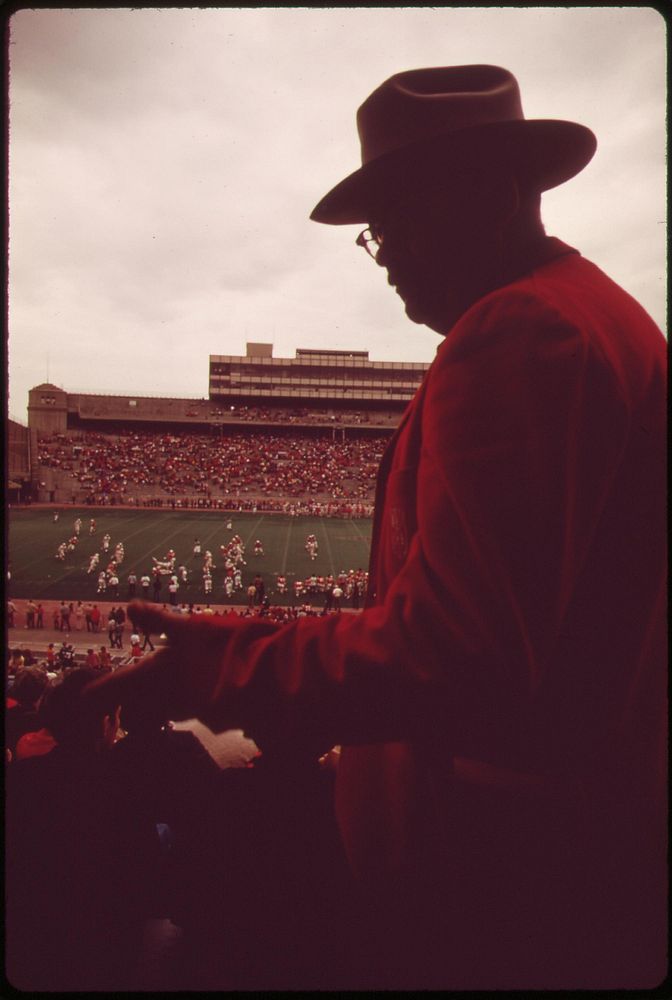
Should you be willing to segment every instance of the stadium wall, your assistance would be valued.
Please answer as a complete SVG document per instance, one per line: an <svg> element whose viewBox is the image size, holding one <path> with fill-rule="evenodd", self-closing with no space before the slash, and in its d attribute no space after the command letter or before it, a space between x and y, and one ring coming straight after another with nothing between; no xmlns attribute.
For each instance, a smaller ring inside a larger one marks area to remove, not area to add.
<svg viewBox="0 0 672 1000"><path fill-rule="evenodd" d="M37 459L37 432L13 420L7 419L5 440L6 448L6 482L7 496L10 503L16 503L23 502L32 498L32 485L36 471L33 467Z"/></svg>

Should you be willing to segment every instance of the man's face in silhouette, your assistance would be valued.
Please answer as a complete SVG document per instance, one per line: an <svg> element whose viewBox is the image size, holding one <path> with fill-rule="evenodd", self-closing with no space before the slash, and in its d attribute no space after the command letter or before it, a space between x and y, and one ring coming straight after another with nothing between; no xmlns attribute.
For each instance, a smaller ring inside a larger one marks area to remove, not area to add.
<svg viewBox="0 0 672 1000"><path fill-rule="evenodd" d="M414 322L426 325L445 335L468 307L498 284L502 263L501 213L493 209L493 191L479 188L477 183L447 181L441 188L418 193L397 203L391 202L380 218L370 223L381 244L376 261L388 271L388 281L404 301L407 315Z"/></svg>

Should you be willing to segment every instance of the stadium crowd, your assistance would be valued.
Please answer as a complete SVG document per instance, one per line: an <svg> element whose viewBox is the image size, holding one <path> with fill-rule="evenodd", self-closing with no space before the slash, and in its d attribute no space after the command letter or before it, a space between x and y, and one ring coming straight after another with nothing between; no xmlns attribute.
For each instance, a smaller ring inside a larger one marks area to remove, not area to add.
<svg viewBox="0 0 672 1000"><path fill-rule="evenodd" d="M228 501L233 507L249 500L253 504L275 504L269 509L302 508L316 505L336 513L332 506L370 509L378 466L387 439L385 435L343 441L297 434L290 437L259 433L229 433L220 437L182 433L141 433L132 431L114 436L88 431L86 435L56 435L38 440L39 465L65 473L84 491L89 502L102 503L114 497L125 502L132 497L140 504L155 505L161 499L190 506L202 499L226 508Z"/></svg>

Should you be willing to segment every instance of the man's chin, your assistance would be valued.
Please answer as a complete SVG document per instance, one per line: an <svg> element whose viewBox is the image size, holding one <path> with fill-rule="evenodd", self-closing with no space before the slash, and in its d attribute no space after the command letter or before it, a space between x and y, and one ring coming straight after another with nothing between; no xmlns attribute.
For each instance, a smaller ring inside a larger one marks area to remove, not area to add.
<svg viewBox="0 0 672 1000"><path fill-rule="evenodd" d="M407 317L413 322L419 324L424 324L428 322L428 318L426 310L422 308L420 304L412 297L405 297L399 293L402 299Z"/></svg>
<svg viewBox="0 0 672 1000"><path fill-rule="evenodd" d="M470 306L472 301L444 301L432 304L428 303L422 304L416 299L410 296L406 298L402 297L407 317L416 324L425 325L436 332L445 335Z"/></svg>
<svg viewBox="0 0 672 1000"><path fill-rule="evenodd" d="M412 299L407 299L403 301L407 318L417 325L425 325L434 330L440 332L437 325L438 321L436 314L433 314L431 309L424 308L416 301Z"/></svg>
<svg viewBox="0 0 672 1000"><path fill-rule="evenodd" d="M407 316L413 323L424 325L425 320L422 316L407 305L406 304L405 311Z"/></svg>

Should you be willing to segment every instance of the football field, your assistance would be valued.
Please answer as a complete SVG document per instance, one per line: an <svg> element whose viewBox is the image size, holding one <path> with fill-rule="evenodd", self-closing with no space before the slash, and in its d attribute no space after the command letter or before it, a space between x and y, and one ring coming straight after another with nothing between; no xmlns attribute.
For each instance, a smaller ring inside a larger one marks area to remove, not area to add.
<svg viewBox="0 0 672 1000"><path fill-rule="evenodd" d="M176 553L176 569L181 563L188 568L188 582L179 586L178 599L180 603L246 604L245 589L260 572L272 602L293 604L293 581L315 575L322 576L367 567L371 535L371 519L356 519L295 517L275 514L145 510L116 508L99 509L72 506L59 511L59 520L54 524L53 509L46 507L8 510L8 559L11 575L7 588L8 597L20 599L82 601L113 598L109 591L104 595L97 595L97 572L106 568L118 542L123 542L125 556L119 572L119 599L127 600L127 576L132 569L139 579L145 572L152 577L153 557L162 560L170 548ZM244 542L246 565L242 567L243 590L227 601L223 587L224 572L219 545L227 543L236 532ZM202 576L203 556L193 556L194 539L200 539L203 553L209 548L214 560L212 595L205 597ZM55 558L59 544L73 536L75 518L81 517L81 530L75 551L66 553L64 562ZM306 537L312 533L318 540L318 555L313 562L305 549ZM288 595L284 600L276 595L276 575L283 574L287 577ZM89 558L97 551L101 559L96 571L88 574ZM253 545L258 538L263 544L264 555L253 555ZM168 603L167 576L163 577L161 600ZM101 544L106 533L110 535L109 554L104 555ZM90 518L96 519L96 534L89 534ZM226 528L230 516L232 528Z"/></svg>

